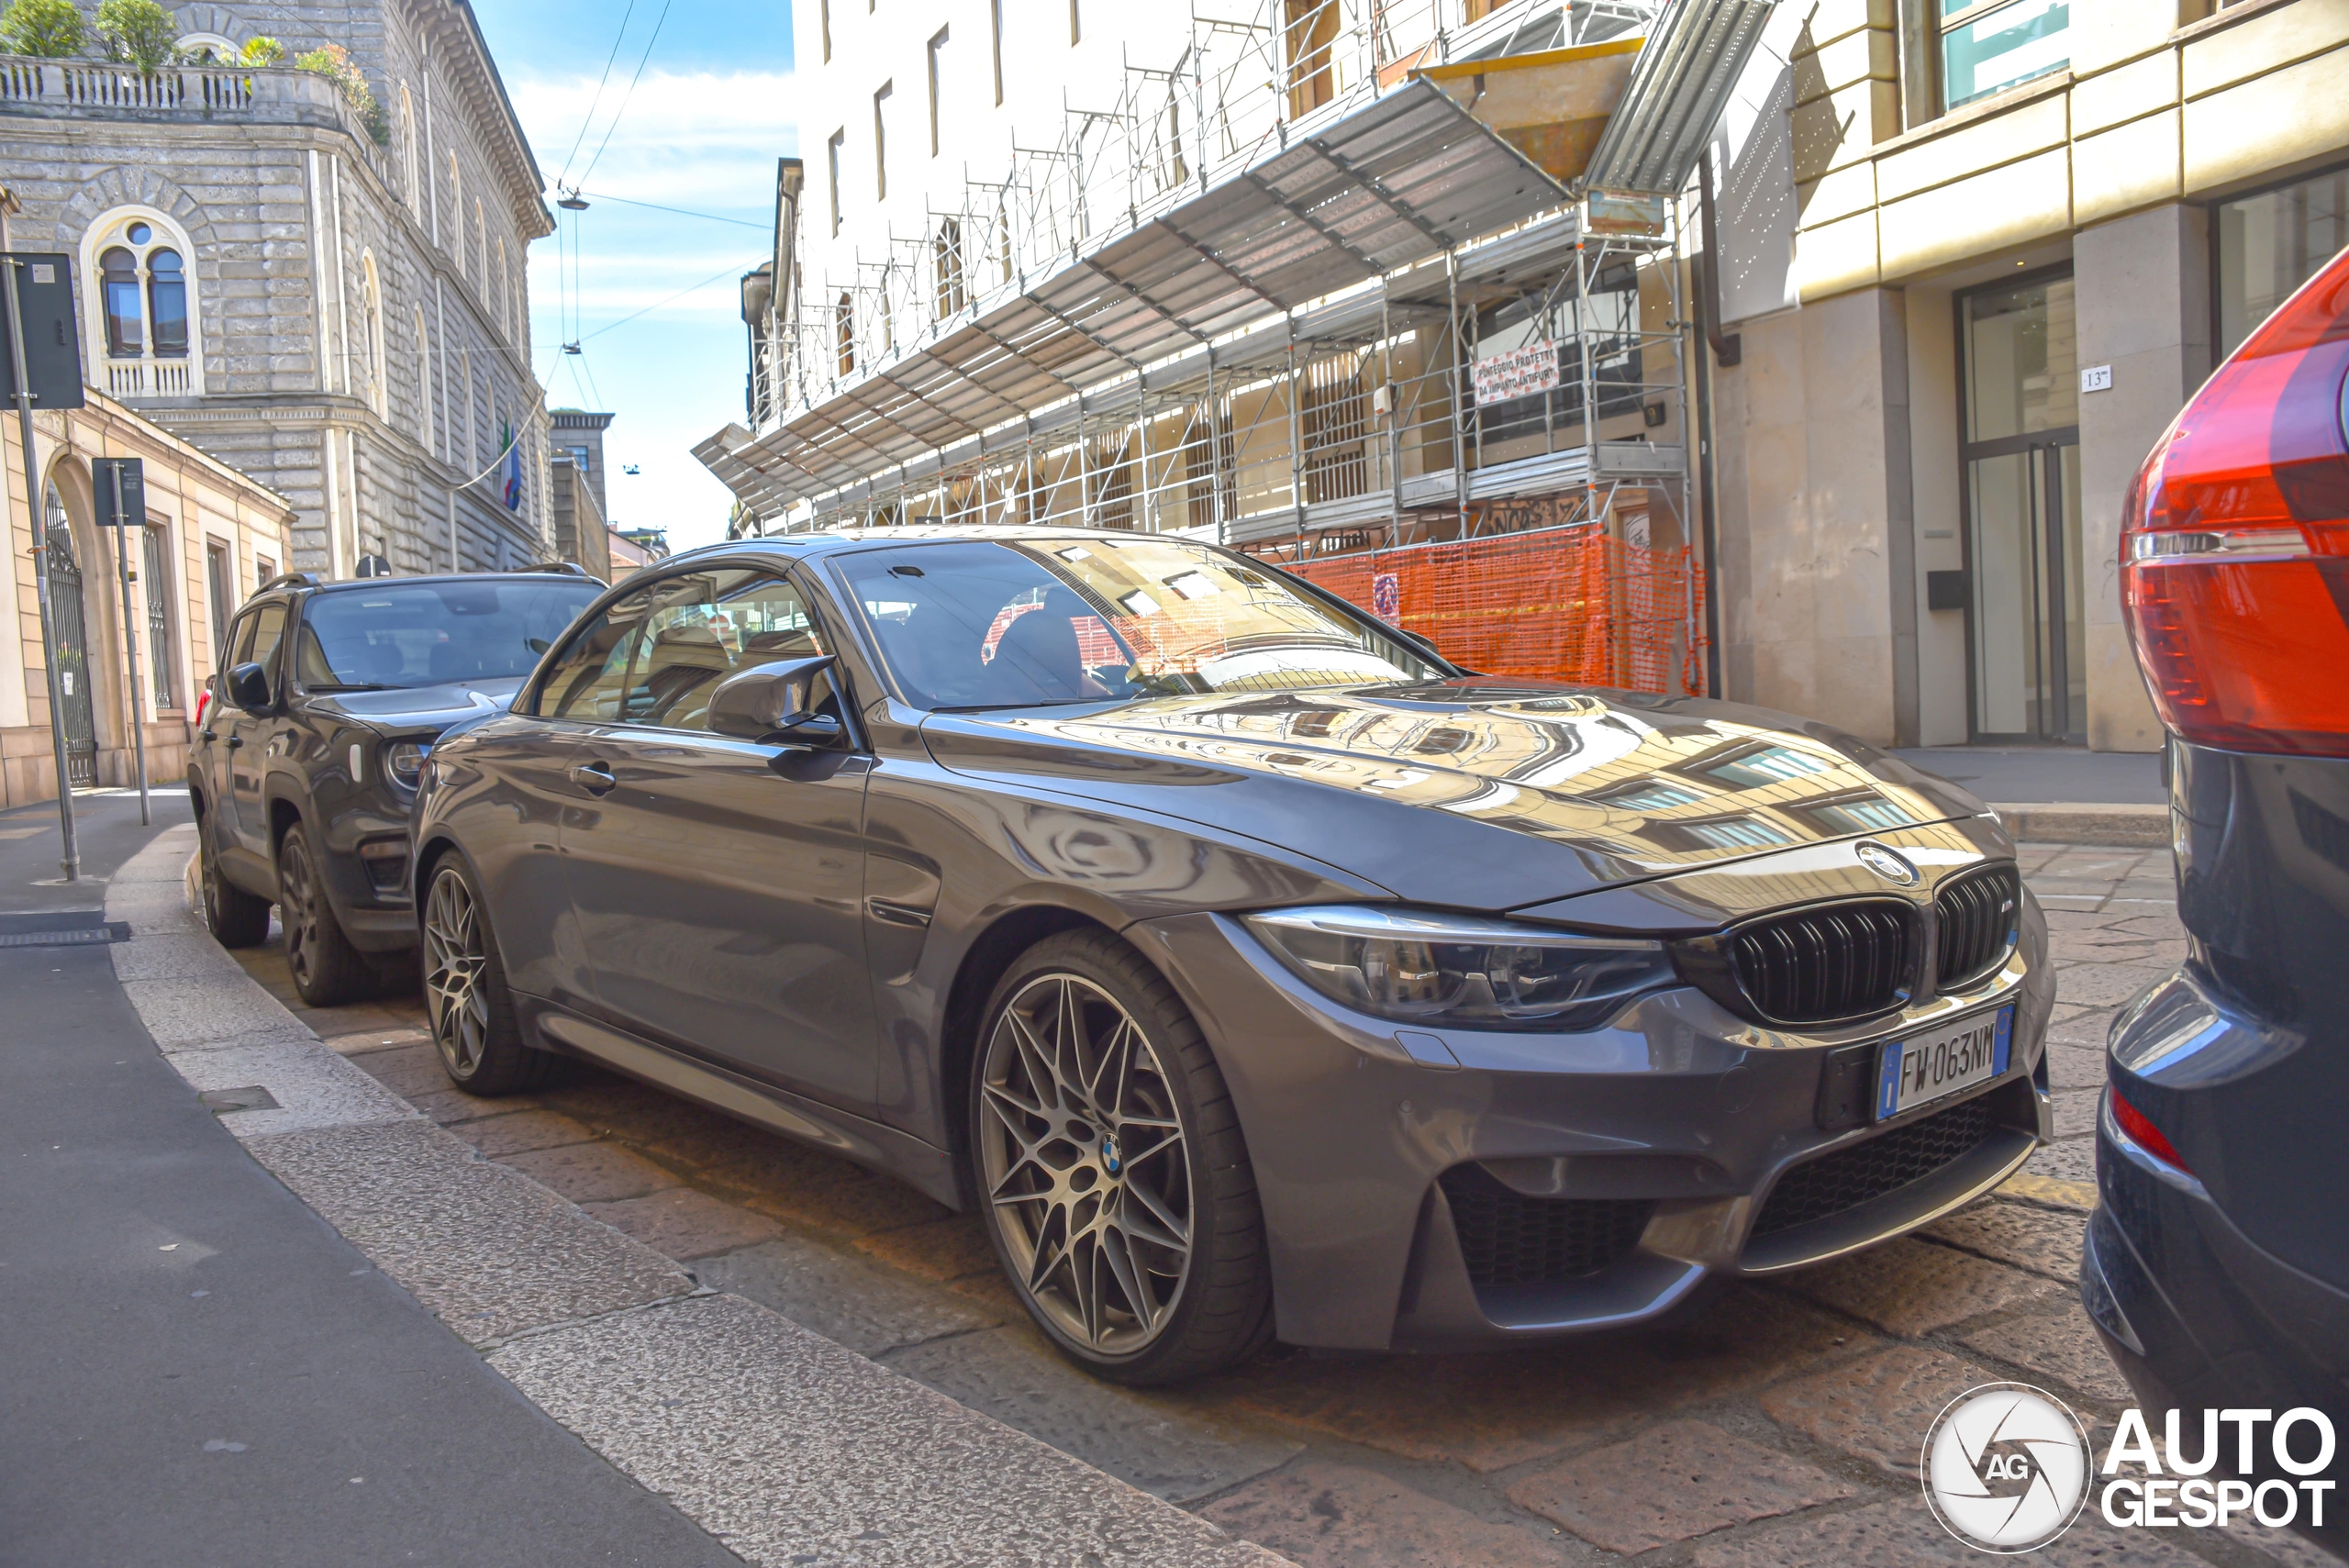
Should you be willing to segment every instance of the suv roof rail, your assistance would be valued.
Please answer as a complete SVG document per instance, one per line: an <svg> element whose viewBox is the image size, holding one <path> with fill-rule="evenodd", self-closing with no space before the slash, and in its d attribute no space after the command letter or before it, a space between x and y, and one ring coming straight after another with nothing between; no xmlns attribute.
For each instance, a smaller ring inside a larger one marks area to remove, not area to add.
<svg viewBox="0 0 2349 1568"><path fill-rule="evenodd" d="M262 584L257 592L265 592L284 586L305 587L316 588L322 585L322 579L314 572L302 571L282 573Z"/></svg>
<svg viewBox="0 0 2349 1568"><path fill-rule="evenodd" d="M592 575L580 564L567 561L555 561L510 569L521 573L554 573L587 577Z"/></svg>

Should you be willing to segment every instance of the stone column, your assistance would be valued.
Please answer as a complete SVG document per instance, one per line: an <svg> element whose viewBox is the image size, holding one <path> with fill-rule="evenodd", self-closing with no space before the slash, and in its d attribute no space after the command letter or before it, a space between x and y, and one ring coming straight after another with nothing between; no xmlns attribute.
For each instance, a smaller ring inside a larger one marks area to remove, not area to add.
<svg viewBox="0 0 2349 1568"><path fill-rule="evenodd" d="M2120 513L2127 487L2153 445L2211 368L2208 232L2203 208L2172 204L2078 231L2074 244L2079 362L2083 372L2110 367L2110 389L2082 394L2079 400L2082 547L2087 569L2085 606L2089 745L2098 751L2158 751L2163 738L2122 626L2117 588Z"/></svg>

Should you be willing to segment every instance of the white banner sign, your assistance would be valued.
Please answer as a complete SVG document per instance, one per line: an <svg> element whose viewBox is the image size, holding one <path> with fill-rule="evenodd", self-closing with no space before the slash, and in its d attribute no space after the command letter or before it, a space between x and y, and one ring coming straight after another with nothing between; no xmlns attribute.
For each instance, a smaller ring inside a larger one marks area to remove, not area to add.
<svg viewBox="0 0 2349 1568"><path fill-rule="evenodd" d="M1480 406L1497 403L1552 390L1559 386L1559 358L1554 341L1542 340L1476 361L1473 367L1475 400Z"/></svg>

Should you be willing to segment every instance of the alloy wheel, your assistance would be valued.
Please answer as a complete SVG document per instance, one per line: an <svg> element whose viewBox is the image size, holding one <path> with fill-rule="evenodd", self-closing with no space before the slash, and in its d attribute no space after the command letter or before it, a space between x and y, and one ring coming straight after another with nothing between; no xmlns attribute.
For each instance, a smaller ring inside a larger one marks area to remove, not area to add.
<svg viewBox="0 0 2349 1568"><path fill-rule="evenodd" d="M318 893L299 824L286 832L280 848L279 886L282 921L288 966L300 984L306 987L314 983L318 940L317 904Z"/></svg>
<svg viewBox="0 0 2349 1568"><path fill-rule="evenodd" d="M1166 1329L1191 1268L1194 1211L1184 1128L1163 1066L1142 1029L1123 1006L1090 980L1063 973L1032 979L1006 1003L988 1041L981 1080L980 1163L993 1215L1016 1277L1038 1309L1074 1343L1097 1354L1123 1356L1142 1350Z"/></svg>
<svg viewBox="0 0 2349 1568"><path fill-rule="evenodd" d="M457 870L444 867L435 878L428 900L424 928L424 981L429 1019L435 1041L451 1073L461 1080L472 1075L481 1063L489 1027L488 1001L481 984L486 959L481 923L470 888Z"/></svg>

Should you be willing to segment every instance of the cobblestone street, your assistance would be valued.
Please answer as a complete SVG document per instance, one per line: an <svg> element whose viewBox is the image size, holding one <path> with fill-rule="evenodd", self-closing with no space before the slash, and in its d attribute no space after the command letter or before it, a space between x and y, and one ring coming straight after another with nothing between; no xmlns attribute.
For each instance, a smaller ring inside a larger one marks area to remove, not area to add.
<svg viewBox="0 0 2349 1568"><path fill-rule="evenodd" d="M2101 1426L2129 1399L2075 1296L2104 1035L2113 1009L2182 955L2166 852L2032 847L2021 862L2046 909L2062 980L2053 1034L2058 1141L2002 1193L1908 1240L1772 1284L1727 1287L1681 1327L1508 1354L1448 1357L1322 1357L1275 1351L1212 1384L1177 1393L1133 1394L1090 1381L1051 1354L1002 1284L976 1218L952 1214L908 1188L631 1083L593 1073L538 1097L480 1101L449 1088L410 997L313 1012L294 997L276 943L242 956L249 971L339 1051L475 1147L690 1268L703 1284L763 1303L802 1325L1311 1568L1465 1562L1511 1568L1628 1559L1702 1564L1975 1562L1922 1507L1914 1476L1921 1433L1945 1402L1973 1384L2009 1377L2050 1387ZM2277 1533L2115 1532L2091 1512L2044 1557L2053 1562L2191 1563L2319 1562L2314 1551Z"/></svg>

